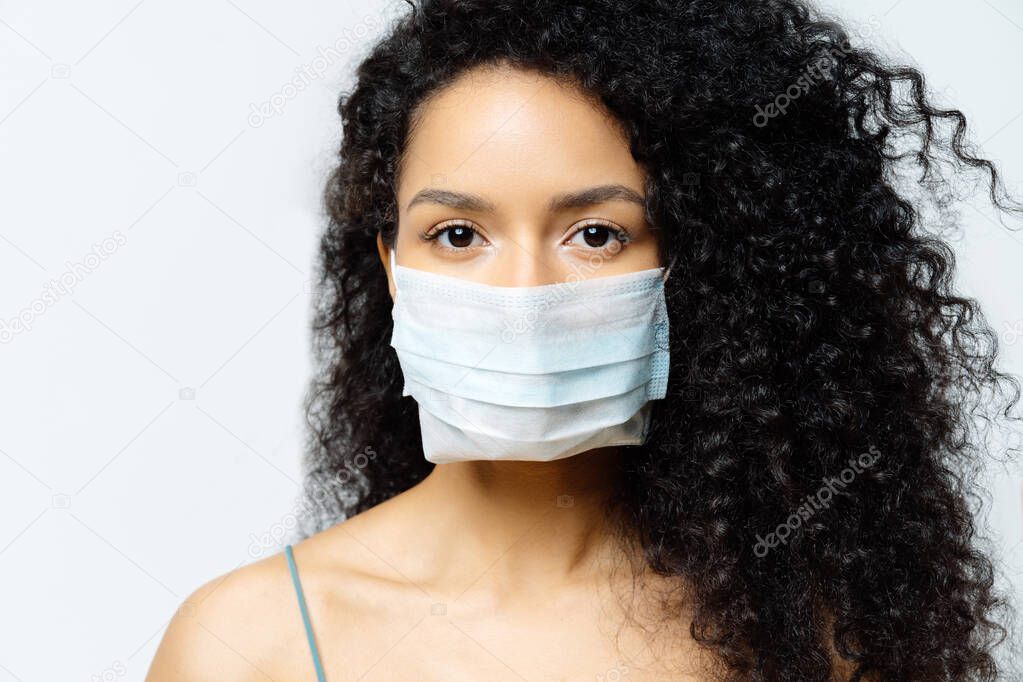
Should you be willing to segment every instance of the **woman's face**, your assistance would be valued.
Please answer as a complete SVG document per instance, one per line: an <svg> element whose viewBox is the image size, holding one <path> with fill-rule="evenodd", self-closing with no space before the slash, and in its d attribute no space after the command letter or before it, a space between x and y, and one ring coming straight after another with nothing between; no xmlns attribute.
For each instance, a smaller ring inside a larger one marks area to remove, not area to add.
<svg viewBox="0 0 1023 682"><path fill-rule="evenodd" d="M546 77L509 68L497 70L473 70L439 93L427 104L408 147L404 170L398 180L398 223L396 260L400 265L500 286L529 286L625 273L660 266L656 236L645 220L643 204L645 173L630 154L627 139L609 117L577 91ZM378 247L388 275L392 298L394 291L388 252L378 236Z"/></svg>

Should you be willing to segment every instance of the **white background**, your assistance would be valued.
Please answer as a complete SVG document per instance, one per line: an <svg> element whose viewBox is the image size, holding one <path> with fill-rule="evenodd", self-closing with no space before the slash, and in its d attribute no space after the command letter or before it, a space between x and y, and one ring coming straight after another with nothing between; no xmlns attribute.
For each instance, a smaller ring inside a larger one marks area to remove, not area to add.
<svg viewBox="0 0 1023 682"><path fill-rule="evenodd" d="M302 439L300 404L309 374L310 283L321 222L319 196L340 136L335 101L371 40L405 3L376 1L277 3L260 0L129 0L122 2L0 2L0 323L25 314L32 329L7 336L0 356L0 680L143 679L166 623L179 603L202 582L282 547L252 543L286 525L297 497ZM837 0L830 6L866 39L924 69L935 97L966 112L972 140L999 165L1011 190L1023 195L1023 96L1017 73L1023 61L1023 6L1019 1ZM965 233L955 239L962 291L978 298L1002 342L1002 369L1023 375L1023 234L997 225L982 195L961 209ZM1020 474L990 471L990 532L1018 600L1023 589L1023 509ZM64 277L73 287L46 300L47 283ZM273 101L277 110L258 116L260 104Z"/></svg>

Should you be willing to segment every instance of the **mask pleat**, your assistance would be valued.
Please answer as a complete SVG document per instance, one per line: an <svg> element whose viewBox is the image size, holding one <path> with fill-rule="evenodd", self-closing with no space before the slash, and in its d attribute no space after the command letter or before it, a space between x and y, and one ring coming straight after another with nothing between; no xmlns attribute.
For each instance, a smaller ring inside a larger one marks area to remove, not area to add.
<svg viewBox="0 0 1023 682"><path fill-rule="evenodd" d="M636 358L610 364L602 364L554 373L524 373L490 370L459 365L452 367L446 363L428 358L420 358L409 362L408 351L401 351L401 356L405 358L403 373L407 380L460 397L521 407L555 407L619 395L648 383L651 378L646 371L653 360L650 353ZM449 378L454 372L459 378L453 382Z"/></svg>

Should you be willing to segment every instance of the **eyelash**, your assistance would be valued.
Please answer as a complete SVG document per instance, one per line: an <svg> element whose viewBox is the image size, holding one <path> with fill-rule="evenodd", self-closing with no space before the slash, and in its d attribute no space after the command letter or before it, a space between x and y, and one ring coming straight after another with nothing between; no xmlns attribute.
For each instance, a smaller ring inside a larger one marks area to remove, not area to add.
<svg viewBox="0 0 1023 682"><path fill-rule="evenodd" d="M434 246L449 251L467 251L471 247L449 247L439 242L439 237L449 230L460 227L467 228L478 234L480 233L473 225L459 221L444 224L440 227L421 235L423 240L429 242L437 242ZM631 236L628 231L607 221L599 220L591 220L581 225L570 234L566 241L571 239L584 230L591 227L602 227L608 229L612 234L612 238L618 239L623 245L631 241ZM595 249L600 247L591 247Z"/></svg>
<svg viewBox="0 0 1023 682"><path fill-rule="evenodd" d="M462 222L452 222L444 224L440 227L427 232L422 235L422 240L429 242L436 242L435 246L448 251L464 251L468 248L455 248L444 245L439 242L439 237L454 228L464 227L470 229L478 234L478 231L470 224Z"/></svg>

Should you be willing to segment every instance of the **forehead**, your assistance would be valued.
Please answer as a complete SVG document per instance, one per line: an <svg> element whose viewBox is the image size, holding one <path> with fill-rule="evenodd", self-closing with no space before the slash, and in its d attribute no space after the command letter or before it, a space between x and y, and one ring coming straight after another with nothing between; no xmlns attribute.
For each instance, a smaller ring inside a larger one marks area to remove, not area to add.
<svg viewBox="0 0 1023 682"><path fill-rule="evenodd" d="M611 115L598 102L574 86L538 73L506 67L487 67L468 71L421 106L405 153L404 168L398 180L399 206L404 206L417 191L427 186L468 189L493 197L499 203L514 197L543 199L559 191L586 185L620 183L642 192L645 173L629 153L629 140Z"/></svg>

